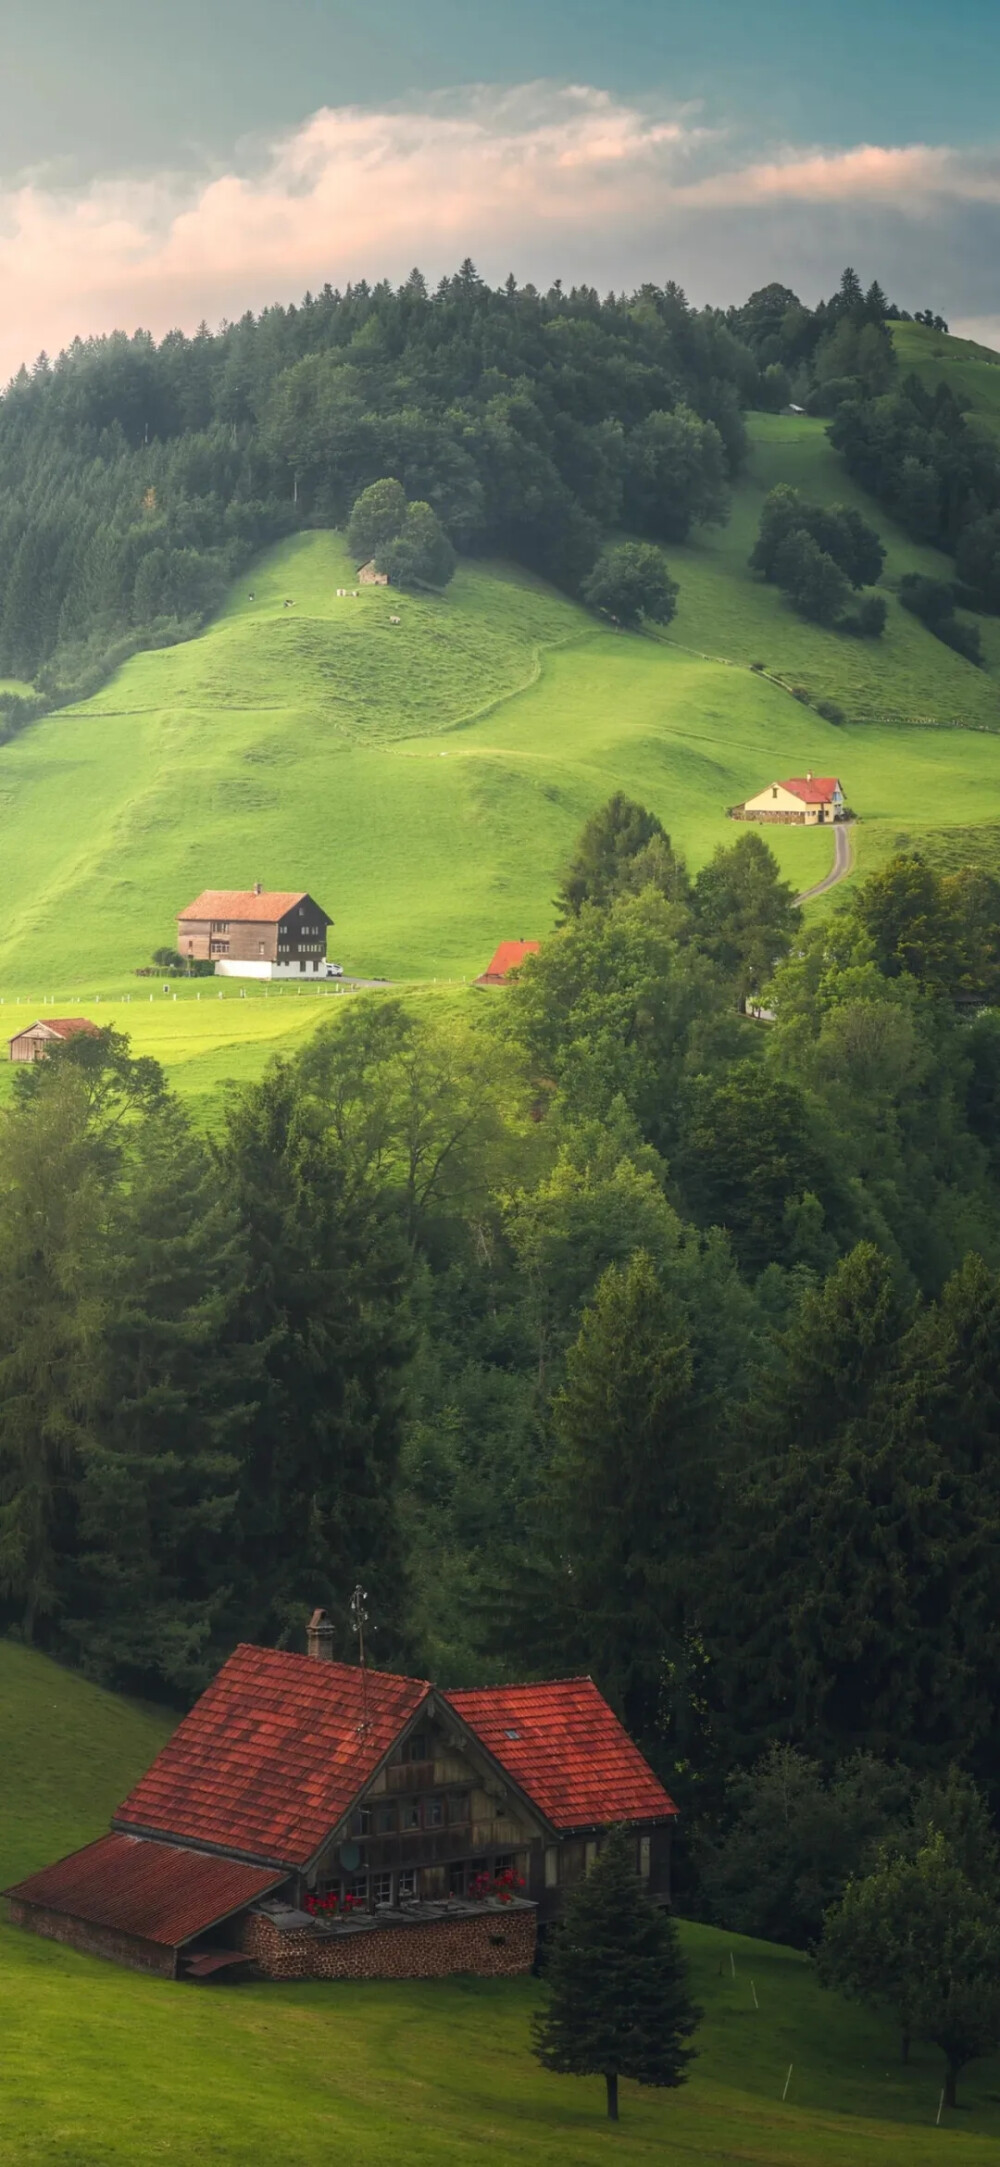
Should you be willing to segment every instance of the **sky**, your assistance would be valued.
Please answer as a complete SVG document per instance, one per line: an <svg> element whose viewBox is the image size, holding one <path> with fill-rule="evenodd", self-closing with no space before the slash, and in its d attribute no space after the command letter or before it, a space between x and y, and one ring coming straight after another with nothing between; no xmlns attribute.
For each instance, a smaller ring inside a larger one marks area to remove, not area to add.
<svg viewBox="0 0 1000 2167"><path fill-rule="evenodd" d="M3 0L0 57L0 377L71 338L115 328L191 329L355 277L402 279L418 263L432 280L471 255L485 277L592 282L602 290L675 277L695 301L728 304L775 277L814 301L850 262L905 307L939 309L957 331L1000 344L1000 7L992 0L825 0L579 0L314 0Z"/></svg>

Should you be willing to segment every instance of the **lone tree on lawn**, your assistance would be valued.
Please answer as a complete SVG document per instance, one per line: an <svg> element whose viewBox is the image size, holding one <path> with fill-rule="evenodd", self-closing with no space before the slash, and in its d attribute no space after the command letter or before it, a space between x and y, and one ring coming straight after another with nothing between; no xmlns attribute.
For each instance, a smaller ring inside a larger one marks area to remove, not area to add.
<svg viewBox="0 0 1000 2167"><path fill-rule="evenodd" d="M609 617L625 629L638 629L644 620L661 624L669 624L675 613L678 591L658 548L646 543L626 542L607 546L582 584L583 599L590 608Z"/></svg>
<svg viewBox="0 0 1000 2167"><path fill-rule="evenodd" d="M685 2045L702 2016L688 1992L686 1969L672 1918L652 1903L634 1867L634 1837L623 1828L613 1830L589 1874L568 1901L547 1968L548 2007L533 2023L533 2049L544 2066L558 2073L605 2076L608 2118L618 2120L618 2081L621 2075L648 2086L674 2088L685 2082L695 2050Z"/></svg>

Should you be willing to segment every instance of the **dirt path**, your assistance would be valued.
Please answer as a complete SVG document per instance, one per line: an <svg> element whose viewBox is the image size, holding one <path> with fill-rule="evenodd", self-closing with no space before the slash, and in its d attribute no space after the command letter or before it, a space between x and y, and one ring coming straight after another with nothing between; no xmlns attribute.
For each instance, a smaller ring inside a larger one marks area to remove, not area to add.
<svg viewBox="0 0 1000 2167"><path fill-rule="evenodd" d="M829 891L850 873L853 867L853 851L848 824L841 823L834 828L835 846L834 863L830 873L818 882L799 894L795 900L800 905Z"/></svg>

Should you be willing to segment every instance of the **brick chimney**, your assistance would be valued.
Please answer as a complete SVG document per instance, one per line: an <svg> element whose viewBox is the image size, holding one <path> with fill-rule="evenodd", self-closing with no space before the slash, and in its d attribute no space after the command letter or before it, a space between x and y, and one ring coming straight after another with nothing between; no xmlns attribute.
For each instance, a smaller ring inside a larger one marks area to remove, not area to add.
<svg viewBox="0 0 1000 2167"><path fill-rule="evenodd" d="M326 1610L317 1607L310 1618L307 1630L307 1652L310 1657L325 1661L333 1661L334 1628Z"/></svg>
<svg viewBox="0 0 1000 2167"><path fill-rule="evenodd" d="M255 896L259 896L263 893L262 884L259 880L254 883L253 892Z"/></svg>

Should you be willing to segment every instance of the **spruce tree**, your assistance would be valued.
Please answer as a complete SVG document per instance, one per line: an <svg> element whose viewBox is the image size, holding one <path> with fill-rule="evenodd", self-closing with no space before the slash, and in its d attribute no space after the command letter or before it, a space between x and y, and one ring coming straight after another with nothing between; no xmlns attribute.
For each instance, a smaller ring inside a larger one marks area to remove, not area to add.
<svg viewBox="0 0 1000 2167"><path fill-rule="evenodd" d="M548 2007L533 2022L533 2050L546 2068L563 2074L604 2076L609 2119L618 2120L618 2080L624 2076L649 2087L674 2088L685 2082L695 2050L686 2044L702 2015L690 1997L685 1966L672 1917L653 1903L634 1868L634 1835L623 1827L612 1831L588 1876L568 1900L547 1967Z"/></svg>

